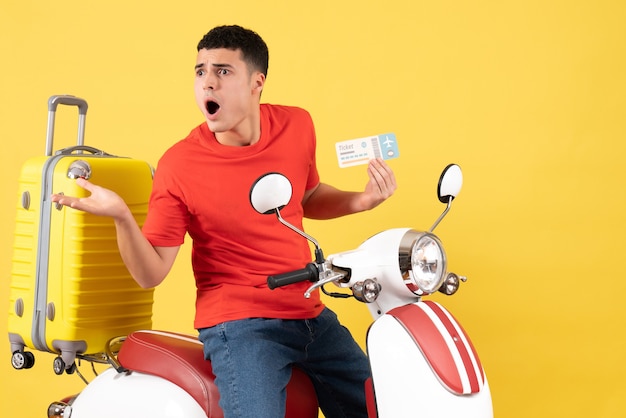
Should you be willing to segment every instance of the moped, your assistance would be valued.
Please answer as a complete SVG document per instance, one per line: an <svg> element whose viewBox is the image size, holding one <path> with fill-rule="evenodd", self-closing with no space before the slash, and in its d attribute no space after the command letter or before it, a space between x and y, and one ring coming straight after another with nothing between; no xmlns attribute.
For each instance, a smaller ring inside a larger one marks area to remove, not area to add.
<svg viewBox="0 0 626 418"><path fill-rule="evenodd" d="M441 241L433 232L450 210L452 202L461 189L463 178L460 166L451 163L441 174L437 188L439 200L447 206L429 230L421 231L409 228L389 229L370 237L357 248L325 257L319 244L314 238L286 221L279 212L290 202L292 190L289 180L280 173L267 173L257 179L250 190L250 202L258 213L275 216L280 223L314 244L315 260L299 270L268 277L268 285L271 289L303 281L312 283L303 296L307 299L316 288L332 297L355 299L366 304L374 320L367 333L366 345L372 376L365 386L369 418L392 418L415 417L439 418L446 417L492 418L493 412L490 390L485 372L470 338L452 314L438 302L422 298L438 291L447 295L454 295L467 278L448 271L446 254ZM48 412L50 418L150 417L223 418L218 402L219 396L209 362L203 359L202 344L193 336L163 331L145 330L110 340L101 358L87 359L112 365L92 380L80 394L50 405ZM317 399L312 384L305 373L294 367L287 389L287 418L318 417ZM330 283L344 291L330 293L324 287Z"/></svg>

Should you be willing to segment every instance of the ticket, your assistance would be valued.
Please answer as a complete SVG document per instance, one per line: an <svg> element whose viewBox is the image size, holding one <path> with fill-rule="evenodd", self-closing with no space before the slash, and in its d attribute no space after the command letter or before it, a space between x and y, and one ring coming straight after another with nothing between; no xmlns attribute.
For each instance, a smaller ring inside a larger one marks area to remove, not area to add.
<svg viewBox="0 0 626 418"><path fill-rule="evenodd" d="M342 168L354 166L368 163L372 159L377 158L381 158L385 160L399 157L399 150L395 134L391 133L388 133L379 135L337 142L335 146L339 165Z"/></svg>

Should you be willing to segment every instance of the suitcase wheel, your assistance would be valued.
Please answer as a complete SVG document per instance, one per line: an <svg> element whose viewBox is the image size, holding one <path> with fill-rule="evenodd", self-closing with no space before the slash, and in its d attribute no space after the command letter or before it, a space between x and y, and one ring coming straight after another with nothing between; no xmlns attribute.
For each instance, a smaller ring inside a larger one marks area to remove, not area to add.
<svg viewBox="0 0 626 418"><path fill-rule="evenodd" d="M11 362L12 366L16 369L27 369L32 368L35 362L35 358L33 353L18 350L13 352Z"/></svg>
<svg viewBox="0 0 626 418"><path fill-rule="evenodd" d="M66 367L66 363L65 362L60 355L54 359L53 364L53 369L55 373L55 374L59 375L63 374L64 370L67 374L73 374L76 370L77 367L75 362L74 362L68 367Z"/></svg>

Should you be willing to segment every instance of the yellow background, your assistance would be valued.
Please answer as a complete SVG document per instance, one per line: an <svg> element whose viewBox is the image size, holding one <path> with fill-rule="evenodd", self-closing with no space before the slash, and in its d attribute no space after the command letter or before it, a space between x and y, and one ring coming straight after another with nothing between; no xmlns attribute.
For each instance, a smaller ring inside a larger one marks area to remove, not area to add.
<svg viewBox="0 0 626 418"><path fill-rule="evenodd" d="M17 181L21 162L44 151L48 96L55 94L74 94L88 99L87 143L112 153L144 159L155 165L162 152L202 120L193 100L192 85L196 43L213 25L236 23L258 30L270 47L270 68L263 101L306 107L313 115L318 133L318 163L323 180L345 189L360 189L367 181L364 167L338 169L334 148L337 141L390 132L398 135L401 157L390 162L400 184L396 196L375 211L333 221L306 223L309 232L320 240L327 254L353 248L374 232L393 227L428 228L442 209L434 194L439 171L450 161L462 165L466 182L450 214L437 231L446 246L452 269L470 278L458 295L443 300L472 336L490 380L496 417L617 417L625 413L626 287L623 271L626 199L623 173L626 135L626 3L616 0L574 1L405 1L196 1L156 2L152 1L0 0L0 163L5 204L1 206L0 300L7 300ZM44 416L48 403L83 387L78 377L52 373L52 355L39 353L33 370L12 370L8 341L0 346L1 398L4 415ZM194 294L186 246L171 276L156 292L154 327L190 332ZM342 301L331 303L362 344L370 320L364 306ZM75 109L60 110L55 149L74 143ZM0 321L0 335L6 335L6 322Z"/></svg>

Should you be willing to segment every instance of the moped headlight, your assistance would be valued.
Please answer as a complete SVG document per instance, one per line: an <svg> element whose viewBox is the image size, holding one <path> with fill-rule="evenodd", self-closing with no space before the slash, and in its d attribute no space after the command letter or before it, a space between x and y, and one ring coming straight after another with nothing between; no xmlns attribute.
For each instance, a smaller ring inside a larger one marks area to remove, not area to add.
<svg viewBox="0 0 626 418"><path fill-rule="evenodd" d="M436 236L428 233L424 233L415 240L411 248L410 257L410 266L409 275L411 279L422 292L413 292L418 294L422 293L429 294L438 290L444 281L446 269L446 257L441 243Z"/></svg>

